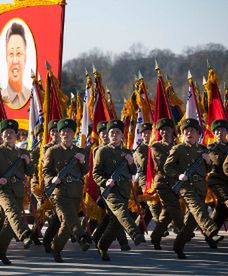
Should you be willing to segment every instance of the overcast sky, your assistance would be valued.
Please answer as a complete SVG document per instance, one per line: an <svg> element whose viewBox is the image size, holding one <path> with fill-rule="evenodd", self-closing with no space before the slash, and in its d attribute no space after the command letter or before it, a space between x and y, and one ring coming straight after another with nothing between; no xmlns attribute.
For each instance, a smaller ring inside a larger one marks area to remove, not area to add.
<svg viewBox="0 0 228 276"><path fill-rule="evenodd" d="M127 0L68 0L66 8L63 59L64 62L72 58L78 57L81 53L86 52L96 47L101 49L105 52L109 52L118 53L129 50L133 43L141 42L149 51L154 48L169 49L176 53L181 53L186 47L204 44L211 42L220 43L228 48L228 0Z"/></svg>

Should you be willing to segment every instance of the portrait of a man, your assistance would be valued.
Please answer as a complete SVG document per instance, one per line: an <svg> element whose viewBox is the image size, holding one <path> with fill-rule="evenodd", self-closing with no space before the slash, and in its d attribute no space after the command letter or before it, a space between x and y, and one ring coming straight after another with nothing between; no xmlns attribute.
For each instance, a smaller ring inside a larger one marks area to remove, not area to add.
<svg viewBox="0 0 228 276"><path fill-rule="evenodd" d="M5 45L6 47L6 65L8 76L8 81L7 86L3 89L1 93L4 100L10 108L18 109L24 106L29 99L31 94L31 89L26 86L23 81L25 72L25 68L27 60L27 44L24 27L19 22L15 22L11 24L6 33Z"/></svg>

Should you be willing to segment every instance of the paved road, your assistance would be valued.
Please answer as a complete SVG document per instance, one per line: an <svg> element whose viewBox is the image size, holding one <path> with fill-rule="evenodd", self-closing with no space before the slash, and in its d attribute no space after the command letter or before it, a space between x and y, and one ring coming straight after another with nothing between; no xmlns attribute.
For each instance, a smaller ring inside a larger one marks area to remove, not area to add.
<svg viewBox="0 0 228 276"><path fill-rule="evenodd" d="M218 249L210 249L204 241L200 232L196 231L196 237L186 246L187 260L180 260L176 259L176 255L172 252L172 246L175 235L171 233L162 243L163 251L155 251L150 243L149 236L147 236L147 242L137 247L134 246L132 241L129 241L132 248L131 252L121 252L116 241L112 246L110 250L111 261L107 262L101 261L96 249L92 246L90 250L86 252L81 252L77 244L68 243L63 253L65 263L61 264L54 263L52 257L44 252L43 248L35 246L28 250L22 249L22 244L14 241L11 244L8 253L9 257L14 264L10 266L4 266L0 263L0 275L104 275L129 275L133 276L156 275L228 275L228 232L221 232L225 237Z"/></svg>

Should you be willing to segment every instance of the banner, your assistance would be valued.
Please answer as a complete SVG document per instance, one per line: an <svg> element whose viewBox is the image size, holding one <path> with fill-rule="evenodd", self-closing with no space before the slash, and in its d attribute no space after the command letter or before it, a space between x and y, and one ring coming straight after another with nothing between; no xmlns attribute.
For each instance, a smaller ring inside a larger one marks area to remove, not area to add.
<svg viewBox="0 0 228 276"><path fill-rule="evenodd" d="M19 128L28 129L28 125L30 98L32 86L31 70L35 73L36 77L40 75L43 82L46 80L46 75L47 71L45 65L46 60L51 64L54 75L60 79L61 74L62 58L63 31L64 25L65 1L52 0L15 0L13 4L0 4L0 84L2 97L7 117L15 119L19 122Z"/></svg>

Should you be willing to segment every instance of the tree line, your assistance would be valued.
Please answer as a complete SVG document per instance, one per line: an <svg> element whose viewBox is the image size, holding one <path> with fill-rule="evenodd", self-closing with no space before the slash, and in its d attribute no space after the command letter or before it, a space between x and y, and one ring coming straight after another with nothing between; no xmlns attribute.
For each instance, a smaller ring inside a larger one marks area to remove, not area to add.
<svg viewBox="0 0 228 276"><path fill-rule="evenodd" d="M127 51L117 55L110 53L104 53L99 49L95 48L89 52L81 54L78 58L71 59L63 65L62 76L62 89L68 96L71 92L75 94L78 93L83 97L85 88L85 67L92 77L92 64L96 66L97 71L101 73L103 82L104 88L108 87L115 102L123 102L124 98L128 98L132 90L135 77L140 69L147 86L149 96L154 98L156 90L156 73L154 69L155 58L165 77L167 73L172 82L174 89L178 96L186 102L188 89L187 78L187 72L190 70L194 79L197 83L202 92L203 89L202 84L203 75L207 78L207 59L218 75L220 91L223 95L224 89L224 82L228 80L228 49L222 45L211 43L201 46L186 48L182 54L176 54L167 48L163 50L159 49L146 50L142 44L136 43Z"/></svg>

